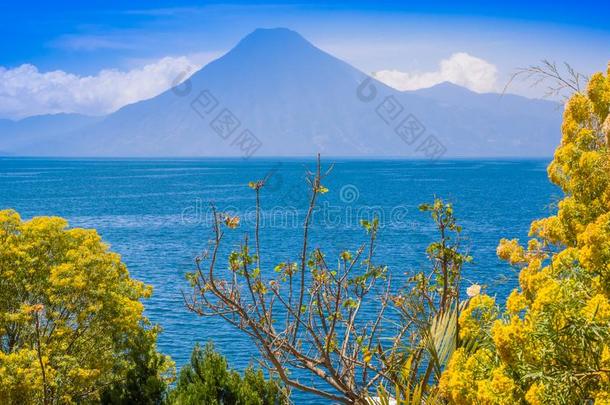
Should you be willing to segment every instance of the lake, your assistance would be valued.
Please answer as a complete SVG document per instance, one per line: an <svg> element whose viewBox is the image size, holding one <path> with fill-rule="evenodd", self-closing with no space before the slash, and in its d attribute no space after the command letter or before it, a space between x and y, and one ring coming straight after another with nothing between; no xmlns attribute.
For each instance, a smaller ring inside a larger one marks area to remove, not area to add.
<svg viewBox="0 0 610 405"><path fill-rule="evenodd" d="M41 215L55 215L67 218L73 227L96 228L113 250L121 254L132 276L154 286L154 294L145 304L149 318L164 327L159 342L160 350L172 356L178 367L187 362L194 343L212 340L235 368L244 368L257 353L249 340L220 319L198 317L184 309L182 291L189 293L184 274L193 270L193 258L204 249L212 234L210 226L210 202L220 210L235 213L242 217L242 225L228 235L225 252L238 245L241 237L252 228L254 193L246 183L271 175L267 189L262 190L263 222L261 246L263 253L263 272L271 272L277 262L298 258L306 205L305 170L315 168L314 160L234 159L156 159L152 160L106 159L36 159L0 158L0 208L14 208L25 218ZM503 301L516 283L516 273L494 255L501 237L526 239L530 221L549 215L562 194L546 179L547 160L455 160L449 161L349 160L328 158L324 163L334 163L334 168L323 183L330 190L320 198L321 210L316 213L311 246L320 247L331 257L346 249L355 249L365 236L359 225L359 219L378 215L382 225L376 257L378 263L385 263L398 281L411 271L424 269L427 264L424 249L434 238L434 227L428 216L418 211L418 205L439 196L454 204L456 215L464 228L465 246L475 260L464 271L465 284L478 283L486 285L486 291ZM296 395L295 399L306 400L306 396Z"/></svg>

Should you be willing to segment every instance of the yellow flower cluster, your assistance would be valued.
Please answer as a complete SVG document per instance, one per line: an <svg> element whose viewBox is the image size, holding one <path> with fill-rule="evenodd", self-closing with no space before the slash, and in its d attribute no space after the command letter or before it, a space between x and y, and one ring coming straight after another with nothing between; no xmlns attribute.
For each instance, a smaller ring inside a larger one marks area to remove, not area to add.
<svg viewBox="0 0 610 405"><path fill-rule="evenodd" d="M459 323L460 327L459 331L461 340L465 340L474 339L478 338L480 333L484 332L493 321L497 318L498 314L494 299L484 294L480 294L470 299L468 304L460 314Z"/></svg>
<svg viewBox="0 0 610 405"><path fill-rule="evenodd" d="M461 405L474 404L504 404L508 405L516 403L518 396L518 388L513 381L502 368L492 369L494 354L487 349L481 349L471 355L467 354L465 348L459 348L454 353L439 383L439 394L452 403Z"/></svg>
<svg viewBox="0 0 610 405"><path fill-rule="evenodd" d="M480 403L491 404L514 403L544 404L565 403L583 403L610 404L610 65L606 75L599 73L592 76L585 92L575 94L566 104L562 129L562 140L548 169L549 179L563 190L565 197L559 204L557 215L532 222L530 230L531 239L525 248L516 240L502 239L497 250L498 257L520 268L519 283L520 289L513 291L507 299L505 315L482 323L478 307L492 308L496 304L488 297L469 303L473 308L464 310L459 320L462 338L477 337L476 344L468 343L455 352L440 380L439 393L450 403Z"/></svg>

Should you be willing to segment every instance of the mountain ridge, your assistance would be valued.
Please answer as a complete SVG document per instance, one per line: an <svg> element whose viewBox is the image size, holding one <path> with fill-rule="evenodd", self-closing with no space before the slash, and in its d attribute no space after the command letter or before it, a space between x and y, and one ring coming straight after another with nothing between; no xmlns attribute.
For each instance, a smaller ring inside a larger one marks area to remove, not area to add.
<svg viewBox="0 0 610 405"><path fill-rule="evenodd" d="M127 105L104 117L72 117L45 132L25 133L5 128L0 122L0 149L13 154L55 156L162 157L196 156L312 156L318 152L336 156L386 156L425 157L425 143L432 139L439 143L434 159L443 156L483 157L492 156L550 156L559 139L560 115L554 103L513 96L475 93L454 84L440 84L427 89L403 92L391 88L335 57L319 49L291 29L256 29L224 55L191 75L187 81L152 98ZM260 143L256 150L244 150L244 139ZM376 92L373 100L367 92ZM203 108L203 101L210 103Z"/></svg>

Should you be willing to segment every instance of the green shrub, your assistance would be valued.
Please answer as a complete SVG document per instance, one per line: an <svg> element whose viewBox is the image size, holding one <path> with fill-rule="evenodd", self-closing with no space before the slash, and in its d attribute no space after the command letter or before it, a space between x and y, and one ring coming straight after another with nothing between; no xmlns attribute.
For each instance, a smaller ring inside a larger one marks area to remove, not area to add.
<svg viewBox="0 0 610 405"><path fill-rule="evenodd" d="M141 333L131 342L127 357L131 367L127 373L126 378L108 387L101 395L101 403L105 405L129 405L133 404L144 405L159 405L164 402L169 385L175 375L173 361L167 356L161 354L157 351L156 342L157 335L160 331L159 327L154 327Z"/></svg>
<svg viewBox="0 0 610 405"><path fill-rule="evenodd" d="M262 370L256 370L252 367L248 367L242 377L238 372L229 369L226 359L220 354L216 352L212 343L208 343L203 349L197 344L193 350L190 364L186 365L180 372L176 387L170 392L168 400L170 404L182 405L195 404L205 404L210 405L219 404L265 405L288 404L286 393L275 380L265 380Z"/></svg>

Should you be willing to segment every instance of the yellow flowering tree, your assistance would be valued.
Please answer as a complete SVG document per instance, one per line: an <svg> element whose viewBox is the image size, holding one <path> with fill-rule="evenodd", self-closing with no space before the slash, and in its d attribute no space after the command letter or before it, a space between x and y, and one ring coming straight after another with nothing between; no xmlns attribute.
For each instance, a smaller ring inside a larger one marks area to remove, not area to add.
<svg viewBox="0 0 610 405"><path fill-rule="evenodd" d="M7 404L41 403L46 404L85 402L99 399L104 390L130 378L134 371L134 363L130 358L134 345L141 345L143 339L154 346L157 328L148 328L140 299L150 296L151 288L131 278L119 255L111 252L94 230L68 229L66 220L55 217L39 217L24 222L13 210L0 211L0 403Z"/></svg>
<svg viewBox="0 0 610 405"><path fill-rule="evenodd" d="M471 300L460 318L461 334L476 334L478 344L473 348L460 347L453 356L439 383L439 393L450 403L512 404L517 403L545 404L550 403L610 403L610 76L610 64L607 74L598 73L592 76L585 91L575 93L566 104L562 128L562 140L548 169L549 179L563 190L565 197L559 204L556 215L532 222L528 246L523 246L516 240L501 240L497 252L499 257L520 269L519 287L508 296L504 315L494 318L497 308L492 298L484 296Z"/></svg>

